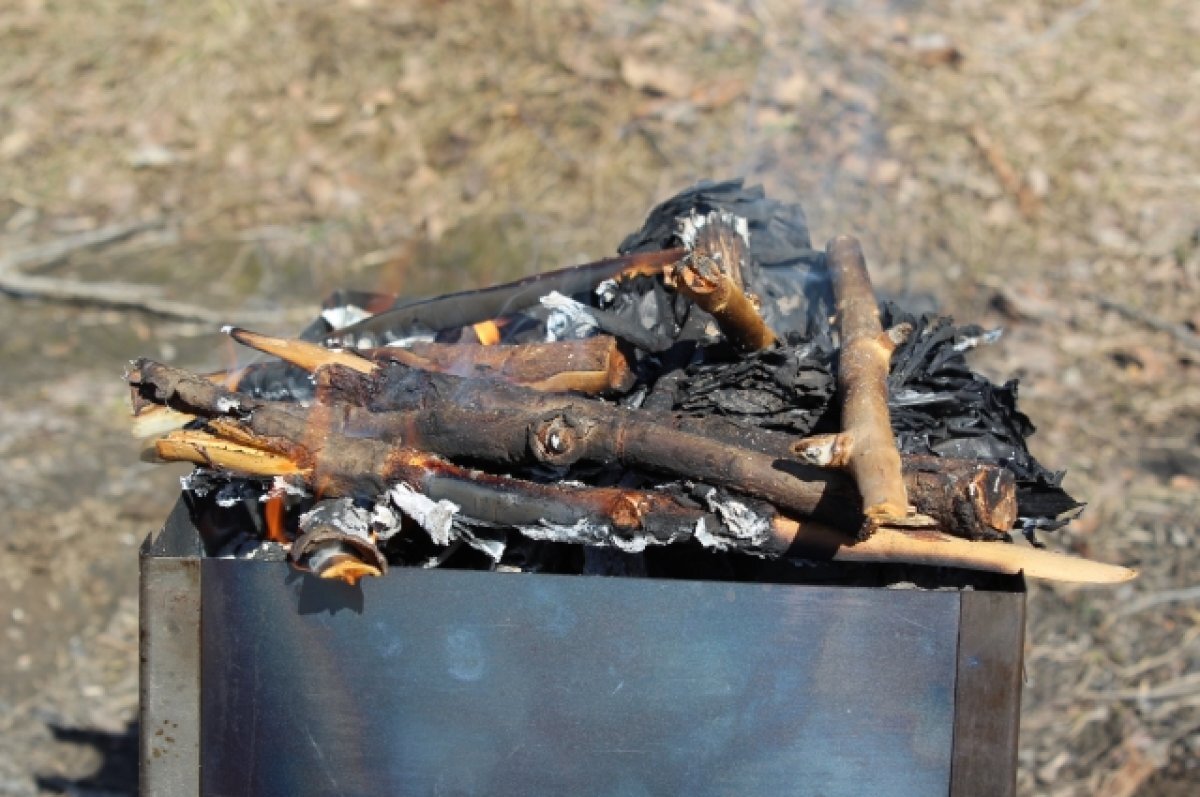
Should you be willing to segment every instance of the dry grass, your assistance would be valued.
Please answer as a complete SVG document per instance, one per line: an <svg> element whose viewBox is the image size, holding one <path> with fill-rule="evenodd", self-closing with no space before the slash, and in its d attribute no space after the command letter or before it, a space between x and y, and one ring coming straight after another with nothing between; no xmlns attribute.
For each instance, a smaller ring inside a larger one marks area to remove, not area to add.
<svg viewBox="0 0 1200 797"><path fill-rule="evenodd" d="M1046 462L1069 469L1072 489L1094 502L1084 520L1061 537L1065 547L1141 567L1143 578L1118 592L1033 589L1020 779L1022 793L1183 795L1200 781L1199 602L1192 596L1121 616L1134 599L1195 585L1200 504L1200 352L1102 307L1091 297L1105 295L1151 318L1197 328L1200 277L1200 5L1184 0L1119 5L1096 2L895 4L704 0L692 4L514 3L255 2L171 3L113 0L84 4L30 1L0 7L0 248L13 248L112 221L165 218L170 230L53 266L50 272L159 284L172 295L217 308L308 308L325 291L345 284L424 294L608 254L652 202L701 177L745 174L807 207L817 240L849 230L862 235L878 281L892 291L930 294L961 318L1005 324L1010 334L981 364L996 375L1022 375L1026 408L1043 427L1035 446ZM122 358L150 350L194 365L224 357L206 331L104 312L80 312L0 300L15 329L0 349L6 371L0 457L29 446L32 427L49 445L20 459L18 487L0 487L0 499L52 494L55 481L74 473L87 500L162 509L137 486L146 476L114 456L106 475L81 476L57 446L82 435L91 446L117 439L122 422L116 410L77 410L63 430L49 416L30 419L29 402L83 381L108 397ZM59 654L68 634L81 634L81 656L127 656L137 641L112 612L129 612L131 552L98 543L88 556L113 568L111 596L91 600L80 577L58 574L54 584L92 609L89 620L69 623L21 591L0 592L1 622L26 670L5 675L61 713L86 666ZM45 566L46 545L30 543L62 529L34 504L8 530L6 572ZM0 786L31 789L24 754L43 732L30 720L10 725L10 760L0 754ZM927 35L942 34L961 51L961 64L939 63ZM151 520L123 521L118 511L91 534L147 529ZM47 623L43 639L8 618L13 607ZM85 765L60 755L34 764L64 771ZM112 711L133 711L129 685ZM105 627L125 629L117 654ZM11 689L1 699L33 716Z"/></svg>

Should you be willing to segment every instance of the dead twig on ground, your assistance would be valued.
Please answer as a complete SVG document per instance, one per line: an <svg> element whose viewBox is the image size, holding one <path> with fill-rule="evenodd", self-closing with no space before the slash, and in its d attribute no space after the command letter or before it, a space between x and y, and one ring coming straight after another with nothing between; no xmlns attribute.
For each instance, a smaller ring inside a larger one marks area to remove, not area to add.
<svg viewBox="0 0 1200 797"><path fill-rule="evenodd" d="M1141 324L1155 331L1166 333L1180 343L1193 350L1200 351L1200 336L1190 331L1186 326L1165 321L1146 312L1114 299L1096 294L1085 294L1087 298L1094 302L1104 309L1112 311L1132 322Z"/></svg>
<svg viewBox="0 0 1200 797"><path fill-rule="evenodd" d="M1004 190L1015 199L1019 211L1026 220L1035 219L1040 210L1041 202L1031 186L1017 172L1011 164L1003 148L991 135L981 123L976 122L969 127L969 136L986 160Z"/></svg>
<svg viewBox="0 0 1200 797"><path fill-rule="evenodd" d="M161 221L113 225L63 238L8 254L0 259L0 292L18 298L31 298L47 301L99 306L113 309L138 311L165 318L215 325L228 319L229 313L216 311L163 297L161 289L154 286L115 282L93 282L28 274L28 270L57 262L78 251L119 241L141 232L161 226ZM238 313L244 321L266 321L270 316L260 313Z"/></svg>
<svg viewBox="0 0 1200 797"><path fill-rule="evenodd" d="M48 242L31 246L0 256L0 275L22 271L27 272L54 264L79 251L121 241L139 233L163 227L161 220L119 223L58 238Z"/></svg>
<svg viewBox="0 0 1200 797"><path fill-rule="evenodd" d="M9 272L0 274L0 292L16 297L137 311L165 318L216 325L229 319L230 312L217 311L163 297L158 287L126 283L90 282L35 276ZM259 313L238 313L244 321L267 321L267 315Z"/></svg>

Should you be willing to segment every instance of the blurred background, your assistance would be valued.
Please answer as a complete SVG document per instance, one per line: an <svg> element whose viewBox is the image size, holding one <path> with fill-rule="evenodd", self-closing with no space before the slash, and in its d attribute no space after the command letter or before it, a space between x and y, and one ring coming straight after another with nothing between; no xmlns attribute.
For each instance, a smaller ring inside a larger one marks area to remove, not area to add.
<svg viewBox="0 0 1200 797"><path fill-rule="evenodd" d="M1191 0L1009 2L892 0L493 3L242 0L217 2L4 0L0 15L0 794L129 794L136 790L137 544L166 517L181 470L141 464L129 433L122 368L140 354L194 369L227 366L238 356L215 331L223 320L274 333L296 332L337 286L427 295L607 256L655 202L700 179L741 175L806 208L816 244L842 231L861 236L878 287L933 302L959 320L1004 327L1005 337L973 361L994 379L1021 377L1023 407L1039 427L1032 448L1089 507L1053 547L1140 568L1141 578L1121 588L1092 590L1031 584L1019 782L1022 795L1196 795L1200 781L1200 215L1200 5ZM177 318L144 312L165 305Z"/></svg>

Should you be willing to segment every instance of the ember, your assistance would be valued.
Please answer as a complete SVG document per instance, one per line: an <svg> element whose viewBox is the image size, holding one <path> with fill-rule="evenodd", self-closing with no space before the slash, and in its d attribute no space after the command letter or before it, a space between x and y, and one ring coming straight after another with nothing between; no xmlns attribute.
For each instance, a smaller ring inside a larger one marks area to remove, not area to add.
<svg viewBox="0 0 1200 797"><path fill-rule="evenodd" d="M406 303L372 314L380 296L337 303L295 341L227 328L234 341L279 358L232 374L195 375L144 359L130 370L136 428L158 436L150 445L158 460L196 462L201 468L184 486L197 499L240 505L248 514L208 542L215 551L263 554L246 536L286 547L295 566L350 583L405 565L686 576L704 548L730 559L730 569L750 572L754 561L824 559L951 566L1076 581L1119 582L1133 571L1011 543L1010 532L1055 528L1080 507L1029 453L1024 440L1033 428L1015 406L1016 385L997 386L967 369L962 353L989 335L933 317L915 318L875 298L857 241L839 236L824 253L811 249L803 213L735 183L702 184L657 207L616 258L478 291ZM598 547L620 552L599 565Z"/></svg>

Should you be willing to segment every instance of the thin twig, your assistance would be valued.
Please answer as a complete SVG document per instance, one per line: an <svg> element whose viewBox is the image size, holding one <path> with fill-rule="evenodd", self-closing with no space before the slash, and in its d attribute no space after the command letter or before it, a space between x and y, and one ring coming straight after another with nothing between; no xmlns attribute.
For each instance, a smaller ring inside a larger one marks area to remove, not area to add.
<svg viewBox="0 0 1200 797"><path fill-rule="evenodd" d="M1143 325L1156 331L1167 333L1186 346L1196 350L1200 350L1200 335L1193 333L1181 324L1176 324L1164 321L1134 307L1098 294L1086 294L1087 298L1094 302L1104 309L1112 311L1129 320Z"/></svg>
<svg viewBox="0 0 1200 797"><path fill-rule="evenodd" d="M1128 603L1118 610L1116 616L1125 617L1167 603L1200 600L1200 585L1192 587L1161 591L1145 595Z"/></svg>
<svg viewBox="0 0 1200 797"><path fill-rule="evenodd" d="M0 272L0 292L14 297L107 307L122 310L134 310L161 317L217 325L229 320L232 314L227 311L217 311L161 297L161 289L153 286L114 282L89 282ZM278 318L277 314L239 312L235 316L242 321L264 323Z"/></svg>
<svg viewBox="0 0 1200 797"><path fill-rule="evenodd" d="M1086 692L1078 694L1081 699L1103 701L1142 700L1160 700L1184 697L1200 693L1200 672L1196 672L1153 686L1094 692Z"/></svg>
<svg viewBox="0 0 1200 797"><path fill-rule="evenodd" d="M142 232L162 227L162 220L116 224L58 238L54 240L15 251L0 256L0 275L18 271L44 267L61 260L78 251L114 243Z"/></svg>
<svg viewBox="0 0 1200 797"><path fill-rule="evenodd" d="M161 317L216 325L229 320L229 314L162 297L160 287L116 282L95 282L40 276L27 273L30 269L41 268L61 260L76 252L113 243L144 231L161 227L162 221L152 221L113 225L65 237L0 256L0 293L19 298L33 298L48 301L93 305L123 310L134 310ZM238 319L245 321L269 322L274 315L262 313L238 313Z"/></svg>
<svg viewBox="0 0 1200 797"><path fill-rule="evenodd" d="M1036 217L1040 208L1040 201L1027 181L1018 174L1011 164L1001 145L993 139L985 127L980 123L974 123L969 129L970 138L983 155L1003 188L1008 193L1015 199L1020 213L1025 218L1031 220Z"/></svg>

